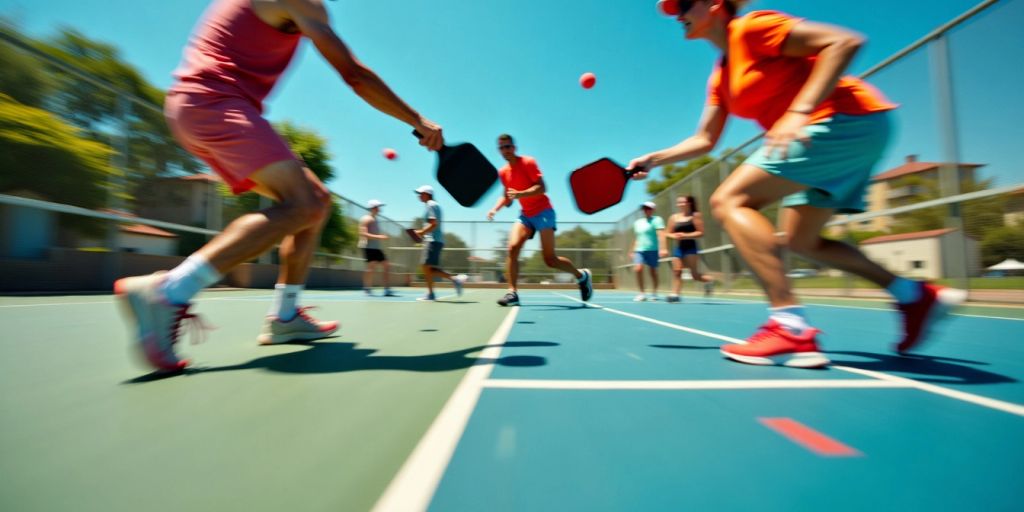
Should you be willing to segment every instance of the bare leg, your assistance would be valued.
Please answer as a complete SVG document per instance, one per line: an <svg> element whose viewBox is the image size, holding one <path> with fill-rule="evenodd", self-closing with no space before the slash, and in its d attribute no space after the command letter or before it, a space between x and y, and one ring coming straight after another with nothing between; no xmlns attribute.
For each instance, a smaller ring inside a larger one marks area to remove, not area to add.
<svg viewBox="0 0 1024 512"><path fill-rule="evenodd" d="M389 262L386 260L380 263L380 267L382 268L383 284L385 290L389 290L390 288Z"/></svg>
<svg viewBox="0 0 1024 512"><path fill-rule="evenodd" d="M672 258L672 267L673 277L672 294L676 296L680 295L682 286L682 276L683 261L679 258Z"/></svg>
<svg viewBox="0 0 1024 512"><path fill-rule="evenodd" d="M220 274L225 274L236 266L261 254L288 235L314 229L318 232L330 211L330 196L326 189L312 173L295 161L282 161L267 166L250 177L259 184L256 191L277 201L276 205L261 211L246 214L238 218L197 252L205 257ZM292 245L292 249L303 248Z"/></svg>
<svg viewBox="0 0 1024 512"><path fill-rule="evenodd" d="M424 263L421 267L428 290L428 294L434 294L433 285L433 267Z"/></svg>
<svg viewBox="0 0 1024 512"><path fill-rule="evenodd" d="M683 265L690 270L691 275L695 281L708 282L714 281L710 275L702 274L699 269L699 264L700 260L698 255L694 254L686 256L683 261Z"/></svg>
<svg viewBox="0 0 1024 512"><path fill-rule="evenodd" d="M513 226L509 236L508 244L507 277L509 283L509 287L512 292L516 292L519 274L519 258L523 246L532 233L526 226L520 223L516 222Z"/></svg>
<svg viewBox="0 0 1024 512"><path fill-rule="evenodd" d="M634 271L636 278L639 291L642 295L644 293L644 289L643 264L636 264L634 267Z"/></svg>
<svg viewBox="0 0 1024 512"><path fill-rule="evenodd" d="M786 179L772 175L756 167L744 164L735 170L718 188L710 198L714 215L725 229L742 256L760 280L772 307L783 307L798 304L787 278L772 224L758 210L785 196L802 190L807 187Z"/></svg>
<svg viewBox="0 0 1024 512"><path fill-rule="evenodd" d="M657 295L659 284L659 279L656 267L648 267L651 277L653 285L652 288L652 294Z"/></svg>
<svg viewBox="0 0 1024 512"><path fill-rule="evenodd" d="M367 262L366 267L363 273L363 288L369 290L372 286L372 280L374 268L376 262Z"/></svg>
<svg viewBox="0 0 1024 512"><path fill-rule="evenodd" d="M896 277L895 275L869 259L858 249L842 242L823 238L819 235L825 223L831 218L833 211L809 206L791 207L785 217L784 228L787 243L789 248L801 255L826 264L834 268L849 272L869 280L885 289Z"/></svg>
<svg viewBox="0 0 1024 512"><path fill-rule="evenodd" d="M554 229L549 229L540 230L540 239L544 261L549 268L554 268L573 275L578 281L583 275L568 258L557 256L555 249L555 238Z"/></svg>

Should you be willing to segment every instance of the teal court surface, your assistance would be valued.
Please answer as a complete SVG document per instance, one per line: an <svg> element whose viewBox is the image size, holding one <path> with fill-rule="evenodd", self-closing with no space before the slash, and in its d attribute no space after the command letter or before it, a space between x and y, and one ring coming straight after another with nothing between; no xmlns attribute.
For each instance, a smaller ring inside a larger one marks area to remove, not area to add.
<svg viewBox="0 0 1024 512"><path fill-rule="evenodd" d="M187 373L171 376L153 375L135 360L112 296L0 297L0 420L0 511L232 510L353 511L942 510L1021 510L1024 490L1024 313L1021 309L972 307L940 324L920 355L899 358L890 351L899 329L897 316L883 305L861 300L809 305L810 320L824 331L821 342L834 364L824 371L747 366L723 360L718 347L745 339L765 317L764 303L748 298L687 296L681 304L634 302L626 291L599 291L586 307L573 291L524 291L521 308L496 307L501 290L470 289L461 298L442 288L438 303L416 302L422 290L404 289L397 298L367 297L356 291L307 291L302 299L316 317L342 321L341 335L312 343L262 347L255 341L271 295L261 290L205 292L194 310L215 327L200 344L187 331L178 349L194 361Z"/></svg>

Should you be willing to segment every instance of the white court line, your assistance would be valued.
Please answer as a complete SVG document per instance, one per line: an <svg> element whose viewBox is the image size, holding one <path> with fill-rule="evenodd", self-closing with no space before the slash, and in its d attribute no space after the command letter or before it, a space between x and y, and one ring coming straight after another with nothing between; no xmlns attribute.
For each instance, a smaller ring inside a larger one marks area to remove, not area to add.
<svg viewBox="0 0 1024 512"><path fill-rule="evenodd" d="M493 361L499 357L501 348L514 324L519 308L510 308L504 320L487 343L488 347L482 351L475 364L468 371L414 450L373 508L373 512L409 512L426 510L433 496L482 391L484 382L488 379L493 367Z"/></svg>
<svg viewBox="0 0 1024 512"><path fill-rule="evenodd" d="M667 380L540 380L492 379L483 383L486 388L536 389L591 390L712 390L751 389L818 389L841 388L906 388L913 387L911 383L891 381L858 379L840 380Z"/></svg>
<svg viewBox="0 0 1024 512"><path fill-rule="evenodd" d="M690 295L684 295L682 304L685 305L688 298L702 302L716 302L726 304L767 304L766 301L751 298L723 297L704 298ZM809 301L807 297L803 297L805 305L845 309L876 311L887 312L892 310L891 308L883 307L874 308L870 307L828 304L814 302L812 297ZM985 315L962 313L949 313L953 316L1016 321L1023 322L1024 318L1019 318ZM612 300L614 301L601 301L605 303L626 304L633 303L631 301ZM556 292L548 292L548 293L568 298L577 302L581 302L579 300ZM992 306L974 305L968 305L962 307L968 307L993 308ZM847 299L850 300L876 300L874 299ZM665 302L663 299L655 302Z"/></svg>
<svg viewBox="0 0 1024 512"><path fill-rule="evenodd" d="M927 392L932 393L1021 416L1024 416L1024 406L1012 403L921 382L916 380L884 373L837 365L832 365L831 368L887 381L904 383L911 387ZM747 344L744 340L693 329L630 313L594 304L585 303L590 307L655 324L737 344ZM556 294L577 302L583 301L567 295L556 293Z"/></svg>

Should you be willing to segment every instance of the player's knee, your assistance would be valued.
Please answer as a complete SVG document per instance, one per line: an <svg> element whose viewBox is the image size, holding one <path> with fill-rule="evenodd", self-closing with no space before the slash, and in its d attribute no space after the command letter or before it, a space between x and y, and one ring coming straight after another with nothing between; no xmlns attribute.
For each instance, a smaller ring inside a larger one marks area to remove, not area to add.
<svg viewBox="0 0 1024 512"><path fill-rule="evenodd" d="M549 267L554 268L558 265L559 261L557 256L553 254L544 254L543 258L545 265Z"/></svg>
<svg viewBox="0 0 1024 512"><path fill-rule="evenodd" d="M709 199L709 204L713 215L717 220L722 221L726 218L731 207L735 202L731 197L724 193L716 191Z"/></svg>

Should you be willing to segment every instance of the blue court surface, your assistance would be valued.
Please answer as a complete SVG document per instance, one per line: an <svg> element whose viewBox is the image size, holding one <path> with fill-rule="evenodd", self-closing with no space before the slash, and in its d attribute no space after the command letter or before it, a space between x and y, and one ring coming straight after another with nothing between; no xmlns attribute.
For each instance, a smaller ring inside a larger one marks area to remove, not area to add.
<svg viewBox="0 0 1024 512"><path fill-rule="evenodd" d="M899 330L895 313L872 302L808 306L810 321L825 332L820 341L834 364L821 370L749 366L724 360L720 346L743 341L766 317L764 302L744 297L686 297L682 304L632 301L629 291L600 291L584 306L574 291L523 291L521 307L502 308L494 304L502 290L471 289L461 298L442 288L439 303L416 302L422 290L404 289L397 298L367 297L355 291L309 291L302 302L319 307L316 316L342 320L342 335L308 344L260 347L254 341L270 295L262 290L205 292L195 310L218 327L204 344L178 346L195 364L183 375L153 376L126 356L127 336L110 296L0 297L0 319L8 334L0 340L0 418L0 511L157 510L478 511L1021 510L1024 499L1024 322L1020 310L971 308L936 326L930 343L914 357L898 357L890 351Z"/></svg>
<svg viewBox="0 0 1024 512"><path fill-rule="evenodd" d="M893 311L859 307L809 306L810 319L826 333L820 340L834 364L824 371L748 366L726 361L718 352L721 344L743 340L766 315L763 302L687 297L683 304L634 303L626 292L601 292L586 308L570 292L523 292L523 305L506 319L507 337L500 358L520 357L523 364L504 364L469 375L455 395L476 404L450 403L390 489L379 509L480 510L509 511L618 510L1020 510L1024 497L1024 383L1024 322L1015 319L957 315L937 326L930 343L916 357L898 357L890 351L899 327ZM437 474L436 492L417 478Z"/></svg>

